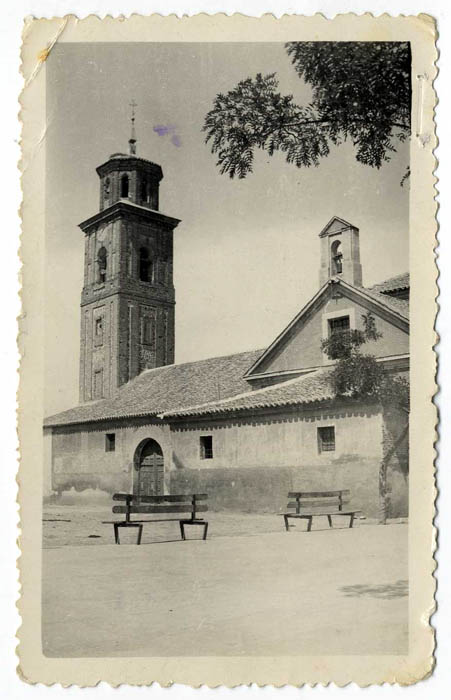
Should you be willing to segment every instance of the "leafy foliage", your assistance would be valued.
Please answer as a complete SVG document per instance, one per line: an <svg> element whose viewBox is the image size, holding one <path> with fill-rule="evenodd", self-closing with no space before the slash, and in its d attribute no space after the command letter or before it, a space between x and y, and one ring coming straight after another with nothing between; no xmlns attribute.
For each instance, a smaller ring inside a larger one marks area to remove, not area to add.
<svg viewBox="0 0 451 700"><path fill-rule="evenodd" d="M206 116L203 129L222 173L243 178L252 171L255 147L273 155L276 150L285 153L287 162L300 167L317 166L322 158L329 154L331 144L339 144L345 139L351 139L356 149L356 157L359 162L379 168L396 149L395 142L406 140L410 134L410 44L397 42L290 42L285 46L298 76L313 87L312 103L304 106L296 105L292 95L282 95L278 90L278 82L275 73L245 79L225 95L217 94L213 108Z"/></svg>
<svg viewBox="0 0 451 700"><path fill-rule="evenodd" d="M377 340L383 336L377 329L374 317L370 313L362 316L364 330L350 330L333 333L329 338L322 341L322 348L329 358L337 360L330 374L330 381L334 395L351 398L372 398L378 400L384 405L391 405L396 404L408 409L409 403L409 385L403 378L394 376L386 372L373 355L360 353L360 347L369 340Z"/></svg>

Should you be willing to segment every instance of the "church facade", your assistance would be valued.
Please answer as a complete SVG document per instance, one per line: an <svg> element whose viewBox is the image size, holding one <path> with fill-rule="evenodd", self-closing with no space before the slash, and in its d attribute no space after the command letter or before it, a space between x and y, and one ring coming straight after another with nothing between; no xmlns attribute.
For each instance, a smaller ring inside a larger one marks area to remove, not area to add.
<svg viewBox="0 0 451 700"><path fill-rule="evenodd" d="M387 413L375 402L335 398L328 379L333 363L321 350L321 340L344 330L363 328L364 316L371 313L381 338L365 344L365 352L374 355L387 372L409 376L408 275L401 275L369 288L363 287L358 228L335 216L320 233L319 291L266 349L174 365L173 231L180 221L159 211L158 186L163 175L160 166L136 156L133 140L129 154L113 154L97 171L100 181L100 212L79 225L85 235L84 283L81 304L80 368L80 405L46 419L44 428L52 443L47 493L92 489L150 494L207 491L211 508L277 512L285 507L288 490L351 489L353 503L371 518L380 512L380 465L385 459L388 467L389 513L392 517L408 515L408 415L396 405Z"/></svg>

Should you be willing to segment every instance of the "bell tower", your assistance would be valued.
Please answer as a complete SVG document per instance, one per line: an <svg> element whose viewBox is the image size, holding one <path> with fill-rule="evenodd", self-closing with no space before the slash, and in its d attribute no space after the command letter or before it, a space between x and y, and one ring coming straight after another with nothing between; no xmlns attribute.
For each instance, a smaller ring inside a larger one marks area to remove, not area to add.
<svg viewBox="0 0 451 700"><path fill-rule="evenodd" d="M131 132L128 154L116 153L96 169L100 180L99 212L79 225L85 235L84 284L81 297L80 376L80 402L112 397L121 385L131 380L143 370L174 363L174 320L175 292L173 284L173 231L180 221L159 211L159 185L164 175L160 166L136 155L135 117L134 110L136 105L132 102Z"/></svg>
<svg viewBox="0 0 451 700"><path fill-rule="evenodd" d="M332 277L337 277L357 287L362 287L362 267L360 262L359 229L339 217L333 217L319 235L321 242L321 262L319 280L321 287Z"/></svg>

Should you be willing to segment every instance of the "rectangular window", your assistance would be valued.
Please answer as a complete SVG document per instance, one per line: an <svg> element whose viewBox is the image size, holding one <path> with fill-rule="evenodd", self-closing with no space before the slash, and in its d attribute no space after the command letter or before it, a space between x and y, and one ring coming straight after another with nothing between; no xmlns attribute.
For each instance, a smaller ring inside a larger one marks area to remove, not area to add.
<svg viewBox="0 0 451 700"><path fill-rule="evenodd" d="M200 455L201 459L213 459L213 440L212 436L200 436Z"/></svg>
<svg viewBox="0 0 451 700"><path fill-rule="evenodd" d="M98 346L103 344L103 316L99 316L94 319L94 345Z"/></svg>
<svg viewBox="0 0 451 700"><path fill-rule="evenodd" d="M318 441L318 449L319 453L327 452L331 451L335 451L335 429L332 425L327 427L321 427L317 429Z"/></svg>
<svg viewBox="0 0 451 700"><path fill-rule="evenodd" d="M105 451L107 452L111 452L115 451L115 433L107 433L105 436Z"/></svg>
<svg viewBox="0 0 451 700"><path fill-rule="evenodd" d="M94 399L99 399L103 398L103 369L94 372Z"/></svg>
<svg viewBox="0 0 451 700"><path fill-rule="evenodd" d="M329 352L330 359L336 360L343 355L344 349L346 346L346 340L345 333L350 330L350 320L349 316L345 316L341 317L328 319L328 325L329 339L333 338L333 344ZM339 339L341 335L342 340Z"/></svg>
<svg viewBox="0 0 451 700"><path fill-rule="evenodd" d="M350 321L349 316L342 316L344 317L333 318L328 320L329 328L329 336L342 332L346 331L350 329Z"/></svg>
<svg viewBox="0 0 451 700"><path fill-rule="evenodd" d="M142 324L142 343L150 345L154 343L154 329L155 327L153 319L148 317L144 317Z"/></svg>

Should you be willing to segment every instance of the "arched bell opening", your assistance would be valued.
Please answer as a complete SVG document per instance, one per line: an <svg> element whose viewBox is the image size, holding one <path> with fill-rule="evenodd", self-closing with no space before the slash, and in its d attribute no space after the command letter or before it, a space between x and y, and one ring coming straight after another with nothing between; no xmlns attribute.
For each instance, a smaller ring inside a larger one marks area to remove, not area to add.
<svg viewBox="0 0 451 700"><path fill-rule="evenodd" d="M332 275L337 275L342 273L343 269L343 255L341 247L341 241L337 240L332 244L331 249Z"/></svg>

